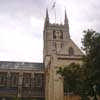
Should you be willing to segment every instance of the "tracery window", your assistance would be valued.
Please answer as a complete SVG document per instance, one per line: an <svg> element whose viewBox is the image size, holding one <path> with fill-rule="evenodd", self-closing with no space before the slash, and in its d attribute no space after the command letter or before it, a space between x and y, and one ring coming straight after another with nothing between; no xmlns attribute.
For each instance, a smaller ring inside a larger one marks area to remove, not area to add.
<svg viewBox="0 0 100 100"><path fill-rule="evenodd" d="M69 49L69 56L75 55L74 54L74 50L71 46Z"/></svg>
<svg viewBox="0 0 100 100"><path fill-rule="evenodd" d="M53 30L53 39L56 39L55 30Z"/></svg>
<svg viewBox="0 0 100 100"><path fill-rule="evenodd" d="M10 77L10 86L13 87L17 87L18 86L19 74L14 72L11 72Z"/></svg>
<svg viewBox="0 0 100 100"><path fill-rule="evenodd" d="M53 39L63 39L63 34L62 30L58 31L53 30Z"/></svg>
<svg viewBox="0 0 100 100"><path fill-rule="evenodd" d="M31 87L31 73L24 73L23 76L23 87Z"/></svg>
<svg viewBox="0 0 100 100"><path fill-rule="evenodd" d="M60 39L63 39L63 34L62 30L59 31L61 32Z"/></svg>
<svg viewBox="0 0 100 100"><path fill-rule="evenodd" d="M25 73L24 72L23 79L23 85L22 92L23 90L22 95L23 95L27 96L25 95L30 96L44 96L44 88L45 90L44 85L44 74L38 73L34 73L34 77L33 78L31 73L31 78L30 77L31 83L31 87L27 87L26 84L27 82L28 84L28 79L27 81L26 77L28 78L30 76L29 73ZM25 75L27 74L27 76Z"/></svg>
<svg viewBox="0 0 100 100"><path fill-rule="evenodd" d="M43 78L42 74L38 74L40 73L36 74L35 73L34 85L36 87L42 87L43 83Z"/></svg>
<svg viewBox="0 0 100 100"><path fill-rule="evenodd" d="M5 72L0 72L0 86L6 86L7 84L7 73Z"/></svg>

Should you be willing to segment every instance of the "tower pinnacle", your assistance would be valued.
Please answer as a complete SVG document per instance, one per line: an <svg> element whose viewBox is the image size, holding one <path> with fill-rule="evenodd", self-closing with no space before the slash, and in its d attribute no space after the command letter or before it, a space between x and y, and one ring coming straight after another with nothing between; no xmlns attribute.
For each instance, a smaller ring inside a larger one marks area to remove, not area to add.
<svg viewBox="0 0 100 100"><path fill-rule="evenodd" d="M45 26L49 23L49 19L48 10L46 7L46 15L45 22Z"/></svg>
<svg viewBox="0 0 100 100"><path fill-rule="evenodd" d="M66 12L66 8L65 10L65 17L64 24L67 30L68 33L69 31L69 27L68 20Z"/></svg>

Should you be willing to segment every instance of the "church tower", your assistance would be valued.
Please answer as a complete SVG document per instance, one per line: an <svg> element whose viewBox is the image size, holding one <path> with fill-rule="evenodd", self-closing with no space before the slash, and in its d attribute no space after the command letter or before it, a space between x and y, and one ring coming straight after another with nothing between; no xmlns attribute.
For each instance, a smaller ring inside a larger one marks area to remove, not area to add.
<svg viewBox="0 0 100 100"><path fill-rule="evenodd" d="M61 54L65 53L61 50L64 49L65 45L66 45L65 42L66 41L70 39L69 28L68 19L66 14L66 10L65 12L65 16L64 25L60 24L62 25L56 24L51 24L49 21L48 9L47 11L46 9L46 15L44 29L44 58L46 54L47 55L60 54Z"/></svg>
<svg viewBox="0 0 100 100"><path fill-rule="evenodd" d="M45 20L43 36L44 40L43 56L44 66L45 64L46 80L46 85L45 92L46 100L64 100L63 82L63 80L57 73L57 69L58 71L59 67L64 67L62 66L67 65L74 62L77 63L81 63L81 57L83 54L81 51L75 44L70 37L69 29L69 25L67 15L65 10L65 17L63 26L62 24L55 24L57 23L52 24L50 23L49 18L48 9L46 9L46 16Z"/></svg>

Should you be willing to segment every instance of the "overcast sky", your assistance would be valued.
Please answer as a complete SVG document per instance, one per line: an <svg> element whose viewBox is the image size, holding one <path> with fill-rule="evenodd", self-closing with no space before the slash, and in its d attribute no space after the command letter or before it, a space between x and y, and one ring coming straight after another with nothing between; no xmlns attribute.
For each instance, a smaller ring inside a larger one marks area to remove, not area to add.
<svg viewBox="0 0 100 100"><path fill-rule="evenodd" d="M45 11L46 7L48 7L50 19L51 22L54 22L54 10L51 9L54 0L0 0L0 61L4 60L5 61L21 61L38 62L42 62L43 48L43 29L44 25ZM57 17L56 20L58 23L63 23L64 19L64 11L66 7L66 9L67 15L69 20L70 32L71 37L76 44L81 48L81 39L83 34L82 31L88 29L93 29L97 31L98 32L100 32L100 10L99 12L100 6L100 1L98 0L56 0L56 13Z"/></svg>

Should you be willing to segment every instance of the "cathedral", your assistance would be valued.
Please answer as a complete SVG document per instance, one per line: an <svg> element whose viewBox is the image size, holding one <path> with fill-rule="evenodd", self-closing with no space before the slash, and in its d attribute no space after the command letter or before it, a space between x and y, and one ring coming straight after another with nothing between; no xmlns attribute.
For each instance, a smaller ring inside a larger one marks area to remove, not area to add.
<svg viewBox="0 0 100 100"><path fill-rule="evenodd" d="M0 61L0 100L64 100L63 80L61 76L57 74L57 71L59 68L74 62L75 63L82 63L81 59L83 54L81 51L73 41L70 37L69 26L68 19L65 10L65 15L64 24L57 24L55 23L51 24L49 20L49 16L47 8L46 10L46 16L44 24L43 39L44 43L43 52L43 63L35 63L23 62L19 62L11 61L13 62L7 61Z"/></svg>

